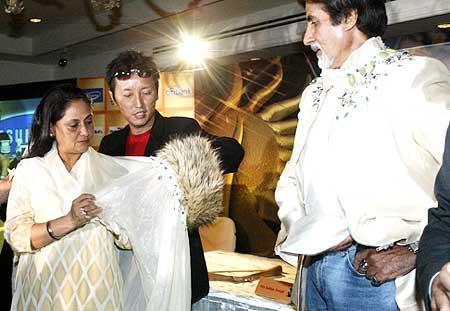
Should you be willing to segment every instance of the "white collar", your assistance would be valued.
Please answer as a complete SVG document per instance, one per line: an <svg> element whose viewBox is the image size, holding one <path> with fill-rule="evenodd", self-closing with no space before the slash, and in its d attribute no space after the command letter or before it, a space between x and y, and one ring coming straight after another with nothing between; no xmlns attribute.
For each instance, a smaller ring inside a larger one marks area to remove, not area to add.
<svg viewBox="0 0 450 311"><path fill-rule="evenodd" d="M386 48L385 45L380 37L372 37L367 40L357 49L351 53L340 68L334 69L323 69L321 76L333 76L341 74L343 72L347 72L359 67L361 67L368 63L371 59L381 51Z"/></svg>
<svg viewBox="0 0 450 311"><path fill-rule="evenodd" d="M372 37L365 41L359 48L352 52L340 68L334 69L324 69L321 74L323 89L326 91L337 84L347 83L347 73L355 71L358 68L364 67L367 64L377 55L383 50L386 49L385 45L380 37Z"/></svg>
<svg viewBox="0 0 450 311"><path fill-rule="evenodd" d="M341 67L341 70L347 71L352 70L355 68L361 67L367 64L375 56L379 54L379 52L385 49L385 45L380 37L373 37L366 40L357 50L353 51Z"/></svg>
<svg viewBox="0 0 450 311"><path fill-rule="evenodd" d="M44 155L44 159L47 163L51 163L60 167L67 171L67 170L60 156L59 155L56 142L54 142L51 149ZM69 173L71 175L78 170L77 168L81 166L81 163L85 162L89 157L91 153L92 155L93 150L90 146L87 151L82 154L81 156L74 165Z"/></svg>

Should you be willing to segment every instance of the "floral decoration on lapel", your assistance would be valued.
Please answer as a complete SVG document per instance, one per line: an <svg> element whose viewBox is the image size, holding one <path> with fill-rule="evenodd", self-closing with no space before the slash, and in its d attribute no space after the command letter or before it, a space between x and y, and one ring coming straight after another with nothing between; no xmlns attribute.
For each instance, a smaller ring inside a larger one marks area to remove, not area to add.
<svg viewBox="0 0 450 311"><path fill-rule="evenodd" d="M313 87L312 94L312 107L315 112L318 112L319 109L322 101L323 85L322 79L323 78L319 77L311 81L310 85Z"/></svg>
<svg viewBox="0 0 450 311"><path fill-rule="evenodd" d="M373 88L373 90L377 90L377 82L380 77L387 77L389 74L389 70L390 66L395 65L399 67L403 65L403 61L412 59L411 54L406 51L398 51L390 49L383 50L369 62L363 66L355 69L347 74L347 87L343 94L338 97L339 105L336 120L346 119L351 113L351 111L362 105L368 104L370 100L368 96L356 97L365 89Z"/></svg>

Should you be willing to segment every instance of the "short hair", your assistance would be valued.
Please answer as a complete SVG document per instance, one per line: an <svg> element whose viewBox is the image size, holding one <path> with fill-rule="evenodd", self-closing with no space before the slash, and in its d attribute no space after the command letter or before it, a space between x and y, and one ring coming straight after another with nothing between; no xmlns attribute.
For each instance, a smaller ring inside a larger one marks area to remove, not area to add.
<svg viewBox="0 0 450 311"><path fill-rule="evenodd" d="M159 74L157 66L152 57L146 55L140 52L133 50L129 50L121 53L108 64L106 70L106 77L110 91L114 94L115 86L115 79L114 75L119 72L126 72L132 69L136 69L150 73L153 80L156 86L157 91L158 90Z"/></svg>
<svg viewBox="0 0 450 311"><path fill-rule="evenodd" d="M48 90L46 94L42 98L34 114L31 127L31 135L28 147L28 158L37 157L43 157L47 152L51 150L55 138L51 134L51 127L64 116L67 109L70 103L75 100L81 100L91 107L91 102L87 95L79 88L71 84L60 84Z"/></svg>
<svg viewBox="0 0 450 311"><path fill-rule="evenodd" d="M339 25L345 18L349 16L353 10L356 10L358 17L356 27L369 38L383 35L387 26L387 16L385 4L385 0L298 0L303 7L307 2L310 3L322 4L325 10L329 15L333 25Z"/></svg>

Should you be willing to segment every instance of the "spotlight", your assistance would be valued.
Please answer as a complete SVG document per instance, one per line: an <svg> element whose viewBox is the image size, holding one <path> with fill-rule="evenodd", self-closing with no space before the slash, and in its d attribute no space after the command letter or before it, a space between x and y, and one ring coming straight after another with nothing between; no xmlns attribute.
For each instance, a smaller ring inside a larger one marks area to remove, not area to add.
<svg viewBox="0 0 450 311"><path fill-rule="evenodd" d="M59 60L58 61L58 66L63 67L64 67L68 64L68 60L67 56L68 48L66 47L61 51Z"/></svg>
<svg viewBox="0 0 450 311"><path fill-rule="evenodd" d="M29 21L31 23L41 23L42 21L42 19L40 18L30 18Z"/></svg>
<svg viewBox="0 0 450 311"><path fill-rule="evenodd" d="M58 61L58 65L61 67L65 67L67 65L68 61L68 59L64 57L60 57L60 59Z"/></svg>
<svg viewBox="0 0 450 311"><path fill-rule="evenodd" d="M208 43L204 40L195 36L183 36L182 42L178 48L178 57L184 60L189 63L194 64L202 64L204 60L208 57L209 48Z"/></svg>

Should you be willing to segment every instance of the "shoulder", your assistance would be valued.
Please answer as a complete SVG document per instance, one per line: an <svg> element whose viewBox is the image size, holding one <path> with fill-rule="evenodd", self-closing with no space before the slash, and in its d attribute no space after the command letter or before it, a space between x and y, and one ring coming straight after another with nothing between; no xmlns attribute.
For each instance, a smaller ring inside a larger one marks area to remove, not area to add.
<svg viewBox="0 0 450 311"><path fill-rule="evenodd" d="M387 73L397 77L400 75L403 78L398 82L405 81L403 82L415 81L418 79L434 79L440 76L444 79L448 79L449 71L447 67L440 61L431 57L411 55L408 51L392 51L385 55L387 55L383 60L383 62L386 67Z"/></svg>
<svg viewBox="0 0 450 311"><path fill-rule="evenodd" d="M419 56L415 56L410 64L411 70L417 71L417 74L427 75L440 76L445 77L447 80L450 73L446 65L437 59L431 57Z"/></svg>
<svg viewBox="0 0 450 311"><path fill-rule="evenodd" d="M118 137L117 135L114 131L113 133L108 134L104 136L101 140L99 150L101 150L105 148L107 146L111 144L109 143L113 141Z"/></svg>
<svg viewBox="0 0 450 311"><path fill-rule="evenodd" d="M14 172L14 176L13 180L34 179L38 178L44 173L49 172L50 168L47 164L44 157L35 157L31 158L25 158L20 161L17 166Z"/></svg>
<svg viewBox="0 0 450 311"><path fill-rule="evenodd" d="M194 119L186 117L165 117L165 120L167 124L174 125L198 125L198 122Z"/></svg>
<svg viewBox="0 0 450 311"><path fill-rule="evenodd" d="M117 131L115 131L103 137L100 143L99 150L99 152L109 154L114 152L115 150L120 149L121 144L124 144L127 136L128 131L128 127L125 127Z"/></svg>
<svg viewBox="0 0 450 311"><path fill-rule="evenodd" d="M199 131L201 129L199 123L194 119L186 117L164 117L164 121L166 130L171 133L183 132L184 133L191 133Z"/></svg>
<svg viewBox="0 0 450 311"><path fill-rule="evenodd" d="M108 134L103 137L102 141L112 141L122 136L126 133L126 127L123 128L119 130L115 131L114 131Z"/></svg>
<svg viewBox="0 0 450 311"><path fill-rule="evenodd" d="M44 157L35 157L31 158L25 158L21 160L18 164L16 169L27 169L35 167L45 166L45 162Z"/></svg>
<svg viewBox="0 0 450 311"><path fill-rule="evenodd" d="M380 78L380 82L379 86L387 90L395 89L395 94L402 94L403 97L411 93L417 94L419 93L439 91L439 93L448 92L450 85L450 73L447 67L440 61L434 58L423 56L418 56L412 55L408 52L404 51L397 51L387 50L386 55L382 56L380 61L377 65L378 69L376 71ZM438 89L431 90L436 87ZM404 94L401 92L409 92Z"/></svg>

